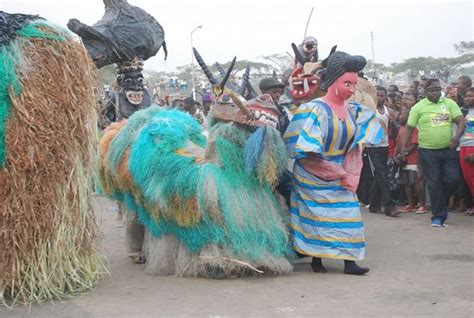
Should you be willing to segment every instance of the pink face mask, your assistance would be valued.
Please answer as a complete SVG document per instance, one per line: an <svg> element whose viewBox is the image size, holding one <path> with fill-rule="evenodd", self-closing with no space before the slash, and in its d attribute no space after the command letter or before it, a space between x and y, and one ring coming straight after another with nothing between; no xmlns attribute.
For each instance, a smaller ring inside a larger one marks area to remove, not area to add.
<svg viewBox="0 0 474 318"><path fill-rule="evenodd" d="M354 94L355 90L357 84L358 74L354 72L347 72L337 79L328 89L328 94L333 93L342 100L346 100L350 98Z"/></svg>

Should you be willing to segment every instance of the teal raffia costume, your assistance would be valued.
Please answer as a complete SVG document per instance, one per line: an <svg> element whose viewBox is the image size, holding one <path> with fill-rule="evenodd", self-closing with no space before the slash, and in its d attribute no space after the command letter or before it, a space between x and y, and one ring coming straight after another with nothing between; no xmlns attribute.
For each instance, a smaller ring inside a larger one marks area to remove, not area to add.
<svg viewBox="0 0 474 318"><path fill-rule="evenodd" d="M224 87L232 69L233 63L221 83L217 83L199 56L197 61L206 69L218 97L212 105L208 139L206 138L199 123L188 114L155 106L135 113L127 121L113 124L107 129L101 143L99 165L100 183L105 194L125 204L132 213L136 213L148 232L147 253L147 273L161 275L200 276L224 278L249 273L286 273L293 270L286 257L292 254L285 218L286 214L272 191L286 165L287 155L284 143L276 127L278 110L270 104L249 104L240 95Z"/></svg>

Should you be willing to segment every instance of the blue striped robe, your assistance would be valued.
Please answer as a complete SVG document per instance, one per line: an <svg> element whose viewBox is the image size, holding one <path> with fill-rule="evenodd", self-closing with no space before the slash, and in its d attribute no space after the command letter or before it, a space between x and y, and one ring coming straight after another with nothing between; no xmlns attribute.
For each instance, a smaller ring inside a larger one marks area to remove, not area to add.
<svg viewBox="0 0 474 318"><path fill-rule="evenodd" d="M327 161L342 165L344 160L345 153L361 143L379 144L384 132L373 111L358 104L352 103L348 106L349 113L345 121L341 121L328 105L319 98L300 106L296 112L284 136L291 156L295 161L293 173L293 186L291 196L291 229L295 250L299 253L315 257L352 260L359 260L364 258L365 252L364 229L357 197L355 193L345 189L341 185L341 179L330 181L323 180L309 173L299 164L298 160L312 153Z"/></svg>

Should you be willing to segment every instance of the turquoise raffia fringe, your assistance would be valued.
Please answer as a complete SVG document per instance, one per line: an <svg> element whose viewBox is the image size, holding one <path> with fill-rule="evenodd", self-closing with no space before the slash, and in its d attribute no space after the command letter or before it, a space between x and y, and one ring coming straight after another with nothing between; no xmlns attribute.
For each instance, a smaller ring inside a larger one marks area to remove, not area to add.
<svg viewBox="0 0 474 318"><path fill-rule="evenodd" d="M259 128L253 132L244 127L231 123L213 122L207 142L198 122L186 113L152 106L133 115L111 142L104 161L106 168L113 177L118 175L123 154L129 149L128 167L135 189L111 189L107 195L126 204L128 208L138 214L140 220L153 236L159 237L168 234L174 235L192 251L197 251L207 245L212 244L223 247L229 255L257 261L266 255L280 257L291 254L284 213L272 192L271 182L266 180L267 162L272 163L272 168L278 175L285 169L287 154L279 132L270 128ZM206 163L197 163L194 157L184 156L178 150L191 148L206 148ZM183 224L180 220L192 220L192 215L197 215L196 221ZM157 209L159 213L152 213L150 207ZM193 207L186 206L190 202L194 202ZM138 188L140 199L135 195Z"/></svg>

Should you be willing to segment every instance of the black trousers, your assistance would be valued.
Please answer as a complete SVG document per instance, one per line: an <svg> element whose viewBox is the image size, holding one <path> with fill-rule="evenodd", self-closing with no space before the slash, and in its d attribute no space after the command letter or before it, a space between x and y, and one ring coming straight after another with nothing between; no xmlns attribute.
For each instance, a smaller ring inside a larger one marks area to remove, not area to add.
<svg viewBox="0 0 474 318"><path fill-rule="evenodd" d="M363 160L363 165L360 178L359 184L357 190L357 194L359 201L366 205L370 203L370 195L371 187L373 183L373 174L370 162L367 153L367 149L368 148L364 149L362 158Z"/></svg>
<svg viewBox="0 0 474 318"><path fill-rule="evenodd" d="M424 177L427 183L431 202L431 208L433 217L439 217L443 223L447 217L449 197L456 189L461 179L461 177L458 152L454 149L447 149L435 150L423 148L419 148L419 153Z"/></svg>
<svg viewBox="0 0 474 318"><path fill-rule="evenodd" d="M371 211L378 210L383 207L387 207L388 206L390 190L389 187L388 172L387 163L388 151L388 147L367 147L367 153L370 161L371 161L373 169L374 181L372 184L370 192L370 203L369 201Z"/></svg>

